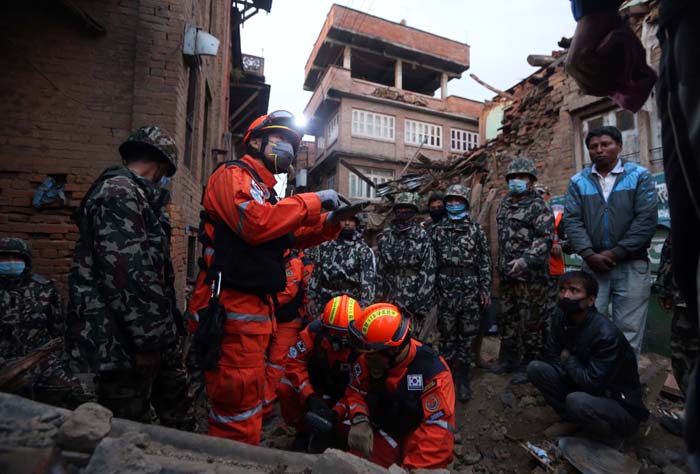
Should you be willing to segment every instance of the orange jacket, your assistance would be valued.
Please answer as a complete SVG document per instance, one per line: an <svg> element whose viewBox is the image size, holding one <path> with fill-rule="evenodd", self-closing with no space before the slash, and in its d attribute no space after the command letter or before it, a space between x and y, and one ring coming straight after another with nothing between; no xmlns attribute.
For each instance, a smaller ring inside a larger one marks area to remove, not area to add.
<svg viewBox="0 0 700 474"><path fill-rule="evenodd" d="M405 399L407 395L398 393L402 385L412 392L419 392L423 412L422 421L417 428L396 441L400 445L402 459L401 466L407 469L430 469L447 468L453 457L455 410L455 400L454 387L451 375L444 360L435 353L431 369L414 372L412 363L420 349L425 355L428 351L419 341L411 339L408 356L397 365L389 369L385 384L386 391L389 395L394 394L396 398ZM367 400L380 392L370 392L370 377L365 355L363 353L353 365L353 373L346 394L346 403L350 421L358 414L368 415L375 425L377 420L372 418ZM433 375L436 366L440 371Z"/></svg>
<svg viewBox="0 0 700 474"><path fill-rule="evenodd" d="M550 255L549 259L550 267L550 275L555 276L563 275L565 272L565 266L563 254L561 257L557 258L551 255ZM555 212L554 241L555 244L559 244L559 226L563 217L563 212Z"/></svg>
<svg viewBox="0 0 700 474"><path fill-rule="evenodd" d="M319 320L313 322L300 333L300 337L296 344L290 347L285 364L285 375L281 382L291 386L299 394L302 404L313 392L322 395L329 395L324 393L323 387L314 387L309 373L310 367L314 365L322 369L321 364L330 369L346 372L349 376L352 353L352 349L346 348L334 351L328 338L321 337L320 347L316 347L318 335L322 327ZM322 358L325 360L313 360L316 358ZM327 369L321 371L328 373Z"/></svg>
<svg viewBox="0 0 700 474"><path fill-rule="evenodd" d="M304 303L303 303L305 291L304 286L304 265L296 250L288 250L285 256L285 263L286 285L285 290L277 294L277 298L279 306L277 316L277 322L291 322L298 323L299 327L301 328L305 315ZM287 309L288 305L296 305L297 303L301 306L293 310L294 314L294 318L290 320L284 320L280 319L280 315Z"/></svg>
<svg viewBox="0 0 700 474"><path fill-rule="evenodd" d="M290 233L294 234L294 246L300 248L317 245L337 237L340 231L340 224L326 225L327 214L321 214L321 202L315 193L304 193L282 199L274 205L266 201L276 183L275 177L258 161L246 154L241 160L257 172L263 182L256 180L249 171L241 167L221 165L210 177L204 195L203 203L205 211L213 218L221 220L246 242L252 245L261 244ZM256 295L245 293L228 288L221 288L220 301L228 315L224 328L225 334L269 334L273 331L272 302L263 300ZM205 281L205 272L200 272L188 308L190 319L189 330L194 332L198 321L197 312L207 306L211 292L210 287ZM213 248L204 248L206 265L211 265L213 258ZM214 231L212 224L205 223L205 233L213 239Z"/></svg>

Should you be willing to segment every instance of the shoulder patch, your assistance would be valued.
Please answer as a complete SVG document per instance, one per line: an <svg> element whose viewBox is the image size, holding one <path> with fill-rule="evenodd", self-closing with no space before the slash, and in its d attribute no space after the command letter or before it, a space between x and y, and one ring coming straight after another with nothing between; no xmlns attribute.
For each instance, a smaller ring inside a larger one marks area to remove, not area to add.
<svg viewBox="0 0 700 474"><path fill-rule="evenodd" d="M425 398L424 403L425 408L428 412L433 413L437 411L440 407L440 402L439 397L435 394L431 394Z"/></svg>
<svg viewBox="0 0 700 474"><path fill-rule="evenodd" d="M296 346L291 346L288 351L288 357L292 359L296 358L298 354L297 349L294 347Z"/></svg>
<svg viewBox="0 0 700 474"><path fill-rule="evenodd" d="M424 386L423 383L423 374L407 374L407 389L410 391L423 391Z"/></svg>
<svg viewBox="0 0 700 474"><path fill-rule="evenodd" d="M296 344L296 346L298 349L300 353L302 353L306 352L307 349L303 341L304 340L299 340Z"/></svg>
<svg viewBox="0 0 700 474"><path fill-rule="evenodd" d="M356 378L359 379L362 373L362 369L360 364L358 363L360 362L356 362L353 366L353 372Z"/></svg>

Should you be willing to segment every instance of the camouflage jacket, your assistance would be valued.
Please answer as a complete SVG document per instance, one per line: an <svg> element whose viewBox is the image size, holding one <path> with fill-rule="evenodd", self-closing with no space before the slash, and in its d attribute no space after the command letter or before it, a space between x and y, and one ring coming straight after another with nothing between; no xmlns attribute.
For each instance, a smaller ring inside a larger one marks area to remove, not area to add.
<svg viewBox="0 0 700 474"><path fill-rule="evenodd" d="M168 220L162 214L161 190L152 183L121 166L108 168L98 179L85 197L78 212L79 237L77 242L69 280L70 289L67 315L68 321L67 345L74 370L82 372L130 368L133 353L161 351L175 343L176 335L173 317L173 299L172 276L168 275L170 260L168 235L163 225Z"/></svg>
<svg viewBox="0 0 700 474"><path fill-rule="evenodd" d="M530 189L518 201L509 196L505 197L500 203L497 213L498 236L499 252L497 268L502 281L546 282L548 278L549 262L549 252L552 246L554 227L554 218L551 208L534 190ZM509 262L522 257L526 260L527 267L523 273L517 277L508 276L507 272L510 268Z"/></svg>
<svg viewBox="0 0 700 474"><path fill-rule="evenodd" d="M353 238L348 240L340 238L321 244L314 253L314 268L309 285L310 296L319 308L323 308L328 301L339 294L346 294L356 299L361 306L365 307L373 303L375 298L376 270L375 259L373 251L364 241L360 232L355 232Z"/></svg>
<svg viewBox="0 0 700 474"><path fill-rule="evenodd" d="M659 297L660 298L672 298L674 306L685 306L685 301L681 295L679 290L674 281L672 270L672 248L670 232L664 242L660 257L659 267L657 273L656 281L653 286Z"/></svg>
<svg viewBox="0 0 700 474"><path fill-rule="evenodd" d="M10 278L0 277L0 366L3 360L28 355L36 349L55 338L62 338L65 330L65 321L59 295L53 282L40 275L31 272L31 267L27 267L23 276L19 278Z"/></svg>
<svg viewBox="0 0 700 474"><path fill-rule="evenodd" d="M436 254L437 270L436 286L441 296L456 291L473 294L490 294L492 280L490 251L486 236L480 224L474 221L469 217L459 220L444 219L433 227L432 238Z"/></svg>
<svg viewBox="0 0 700 474"><path fill-rule="evenodd" d="M427 314L433 304L433 293L436 267L435 254L429 233L415 221L406 229L400 232L393 223L379 236L378 245L378 267L377 274L379 299L392 303L411 313Z"/></svg>

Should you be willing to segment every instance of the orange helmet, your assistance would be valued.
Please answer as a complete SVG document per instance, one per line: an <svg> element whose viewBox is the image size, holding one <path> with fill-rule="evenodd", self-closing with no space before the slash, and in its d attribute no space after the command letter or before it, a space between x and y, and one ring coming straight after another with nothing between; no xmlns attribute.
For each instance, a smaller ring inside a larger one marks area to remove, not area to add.
<svg viewBox="0 0 700 474"><path fill-rule="evenodd" d="M343 332L347 332L350 321L361 314L362 310L358 302L354 299L346 295L341 295L333 298L327 303L321 317L322 324L327 328Z"/></svg>
<svg viewBox="0 0 700 474"><path fill-rule="evenodd" d="M388 303L377 303L366 308L361 315L350 323L349 328L350 344L359 351L373 351L391 348L400 346L406 338L409 328L409 319L404 317L396 306Z"/></svg>
<svg viewBox="0 0 700 474"><path fill-rule="evenodd" d="M270 114L260 116L251 123L243 138L244 145L248 146L250 139L263 137L273 133L277 133L284 136L292 145L296 153L303 136L303 132L296 126L294 115L289 112L280 110L269 113Z"/></svg>

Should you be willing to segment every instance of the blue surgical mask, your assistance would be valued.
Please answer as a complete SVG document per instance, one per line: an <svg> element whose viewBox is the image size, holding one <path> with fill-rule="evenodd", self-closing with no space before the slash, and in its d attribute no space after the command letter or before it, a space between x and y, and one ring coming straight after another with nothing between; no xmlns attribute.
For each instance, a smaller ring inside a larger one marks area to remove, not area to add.
<svg viewBox="0 0 700 474"><path fill-rule="evenodd" d="M166 187L170 184L171 180L171 178L166 176L163 176L160 181L159 183L159 187L161 188L165 188Z"/></svg>
<svg viewBox="0 0 700 474"><path fill-rule="evenodd" d="M454 220L458 220L462 219L467 216L468 213L466 208L466 204L462 203L457 204L446 204L445 208L447 212L449 219Z"/></svg>
<svg viewBox="0 0 700 474"><path fill-rule="evenodd" d="M24 272L26 267L26 263L22 260L16 261L4 261L0 262L0 276L20 276Z"/></svg>
<svg viewBox="0 0 700 474"><path fill-rule="evenodd" d="M507 181L510 194L514 195L518 195L522 194L527 190L528 186L527 181L520 179L511 179Z"/></svg>
<svg viewBox="0 0 700 474"><path fill-rule="evenodd" d="M268 157L272 162L273 169L271 171L275 174L286 173L291 165L293 165L295 161L295 155L293 145L284 141L278 142L270 142L270 145L272 145L270 154Z"/></svg>

